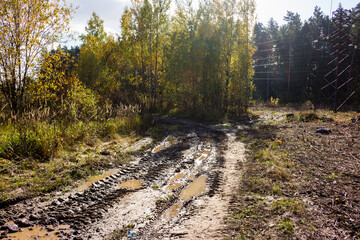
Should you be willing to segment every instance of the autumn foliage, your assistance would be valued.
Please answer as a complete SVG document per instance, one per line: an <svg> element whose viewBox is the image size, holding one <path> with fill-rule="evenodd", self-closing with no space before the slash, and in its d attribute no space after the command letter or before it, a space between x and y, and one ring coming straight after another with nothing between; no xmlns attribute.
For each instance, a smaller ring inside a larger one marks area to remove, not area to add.
<svg viewBox="0 0 360 240"><path fill-rule="evenodd" d="M1 90L11 111L18 113L23 110L26 99L26 88L30 81L30 79L35 77L39 57L46 47L59 40L68 29L71 15L73 11L72 7L66 4L66 0L6 0L1 2L0 9L0 72L0 84Z"/></svg>

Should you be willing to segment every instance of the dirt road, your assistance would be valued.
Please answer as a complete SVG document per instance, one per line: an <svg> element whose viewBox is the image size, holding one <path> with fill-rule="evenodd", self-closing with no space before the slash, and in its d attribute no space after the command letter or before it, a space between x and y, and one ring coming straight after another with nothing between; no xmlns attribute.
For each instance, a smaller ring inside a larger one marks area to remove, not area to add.
<svg viewBox="0 0 360 240"><path fill-rule="evenodd" d="M163 118L158 123L162 129L166 129L167 135L159 144L147 151L130 165L110 170L103 175L92 181L69 193L61 194L49 201L40 202L35 199L30 199L8 207L2 210L3 216L3 229L2 238L11 239L65 239L119 239L123 238L144 239L174 239L178 238L191 239L217 239L229 235L224 230L224 220L228 211L228 205L234 192L241 173L239 166L244 159L245 150L243 144L235 140L235 129L222 126L215 126L209 127L188 121ZM18 233L16 227L20 227L24 230Z"/></svg>

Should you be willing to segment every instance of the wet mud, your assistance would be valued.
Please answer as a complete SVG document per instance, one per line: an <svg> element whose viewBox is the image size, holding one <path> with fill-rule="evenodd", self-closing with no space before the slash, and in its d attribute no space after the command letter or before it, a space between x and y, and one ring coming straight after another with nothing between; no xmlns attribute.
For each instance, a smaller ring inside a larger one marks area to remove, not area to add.
<svg viewBox="0 0 360 240"><path fill-rule="evenodd" d="M171 227L192 217L201 206L202 198L209 198L215 195L219 188L223 174L224 166L223 152L226 147L227 135L222 131L217 129L188 121L163 118L158 120L159 127L167 130L167 135L159 144L145 152L138 161L126 166L106 172L102 175L91 179L70 193L61 194L49 201L45 201L38 199L28 199L19 203L1 209L0 225L2 225L0 238L7 239L68 239L105 239L111 236L113 232L129 225L133 226L132 232L137 239L160 239L168 237ZM11 226L6 227L11 221L23 232L11 233ZM31 238L25 238L21 235L15 234L26 234ZM25 224L21 224L20 219L26 219Z"/></svg>
<svg viewBox="0 0 360 240"><path fill-rule="evenodd" d="M7 238L10 239L14 239L19 240L17 239L25 240L29 240L40 239L38 240L45 239L51 239L55 240L62 239L61 234L61 232L65 232L70 233L70 226L68 225L59 225L59 226L55 228L52 226L48 226L44 227L36 226L31 227L23 228L21 232L11 233L8 234Z"/></svg>

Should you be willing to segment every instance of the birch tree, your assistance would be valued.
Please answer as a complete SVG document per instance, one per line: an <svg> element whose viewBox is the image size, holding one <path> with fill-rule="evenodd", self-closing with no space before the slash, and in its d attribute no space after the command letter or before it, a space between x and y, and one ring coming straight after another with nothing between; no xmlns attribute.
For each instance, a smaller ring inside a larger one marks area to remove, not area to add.
<svg viewBox="0 0 360 240"><path fill-rule="evenodd" d="M25 91L30 79L36 72L35 70L38 58L46 47L62 38L69 29L69 23L74 10L73 6L68 4L66 0L2 0L0 6L0 87L11 110L15 113L19 113L23 110Z"/></svg>

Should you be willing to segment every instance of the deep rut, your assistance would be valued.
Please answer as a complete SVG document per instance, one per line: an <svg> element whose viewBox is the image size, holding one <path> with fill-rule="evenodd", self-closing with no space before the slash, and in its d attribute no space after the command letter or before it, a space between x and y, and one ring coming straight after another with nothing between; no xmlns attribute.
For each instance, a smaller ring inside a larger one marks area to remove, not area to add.
<svg viewBox="0 0 360 240"><path fill-rule="evenodd" d="M11 224L16 223L21 227L25 228L31 225L48 226L44 231L55 233L56 239L104 239L114 234L115 230L132 228L129 233L125 233L124 238L130 237L138 239L168 239L181 238L192 239L210 237L217 238L226 234L222 232L223 219L227 213L228 204L238 181L238 170L239 162L243 161L244 147L240 142L236 142L234 134L231 130L227 133L214 127L209 127L187 121L164 118L159 120L159 124L166 129L177 129L168 131L168 136L159 145L145 153L138 162L117 170L107 177L92 184L87 189L58 197L50 202L38 203L33 200L27 200L6 208L4 219ZM3 238L16 239L16 233L12 235L4 231ZM22 225L20 220L27 223ZM31 237L23 239L36 239Z"/></svg>

